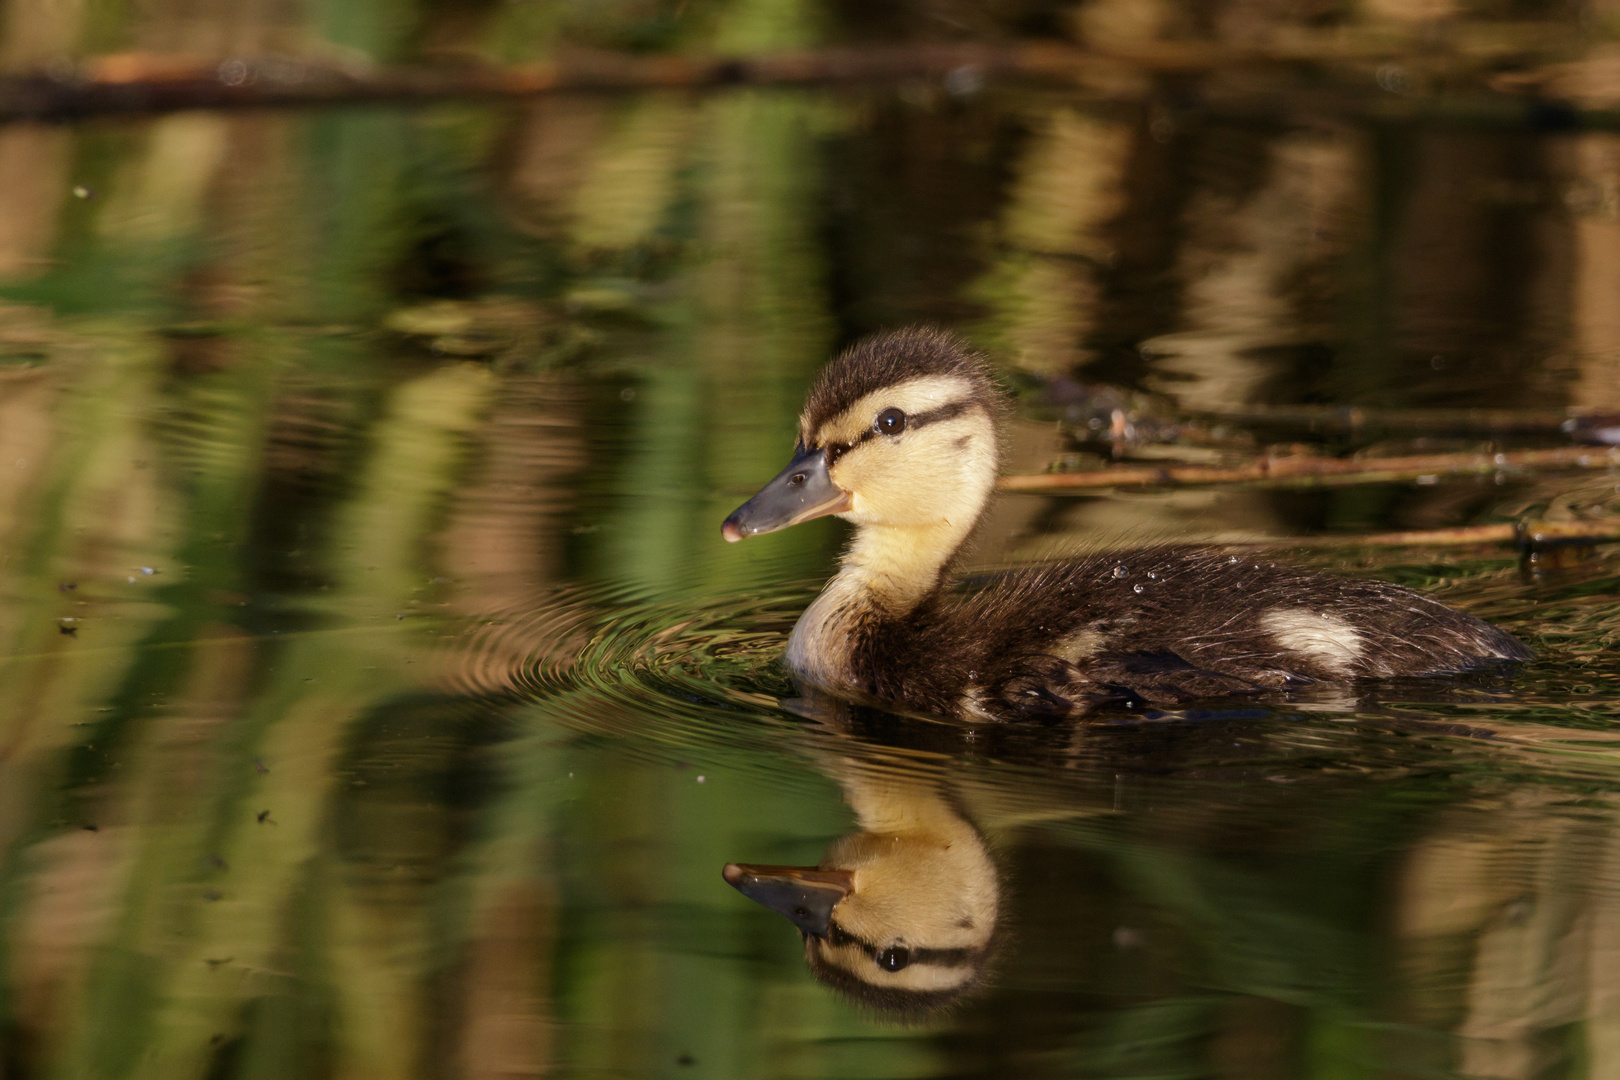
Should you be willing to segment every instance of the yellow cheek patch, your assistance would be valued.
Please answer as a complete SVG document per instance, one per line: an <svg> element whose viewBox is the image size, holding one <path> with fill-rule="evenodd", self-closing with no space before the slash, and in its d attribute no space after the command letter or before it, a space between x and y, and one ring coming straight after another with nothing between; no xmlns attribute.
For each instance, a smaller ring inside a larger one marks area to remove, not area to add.
<svg viewBox="0 0 1620 1080"><path fill-rule="evenodd" d="M977 516L978 505L996 472L996 444L985 412L970 405L960 414L920 426L894 441L880 436L856 442L829 466L829 477L838 488L853 495L854 521L863 513L876 514L893 524L902 518L911 523L960 519L965 523ZM962 500L973 503L971 510Z"/></svg>

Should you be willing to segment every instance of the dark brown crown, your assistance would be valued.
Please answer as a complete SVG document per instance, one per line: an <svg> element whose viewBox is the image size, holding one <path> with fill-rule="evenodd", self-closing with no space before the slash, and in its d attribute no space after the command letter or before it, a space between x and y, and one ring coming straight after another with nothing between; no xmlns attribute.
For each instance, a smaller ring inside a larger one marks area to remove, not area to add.
<svg viewBox="0 0 1620 1080"><path fill-rule="evenodd" d="M958 337L936 328L918 327L875 334L852 346L824 367L809 392L804 411L805 433L812 433L867 395L882 389L922 377L947 376L961 377L974 385L974 393L993 414L999 401L987 359Z"/></svg>

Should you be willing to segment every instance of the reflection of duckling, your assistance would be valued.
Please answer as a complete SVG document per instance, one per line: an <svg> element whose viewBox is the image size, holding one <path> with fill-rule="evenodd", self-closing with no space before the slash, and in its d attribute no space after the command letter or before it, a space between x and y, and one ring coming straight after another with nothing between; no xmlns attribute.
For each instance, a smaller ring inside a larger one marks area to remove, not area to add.
<svg viewBox="0 0 1620 1080"><path fill-rule="evenodd" d="M996 480L996 415L999 403L985 361L946 333L914 329L870 338L831 362L813 386L800 422L798 449L787 468L725 521L722 535L732 541L833 513L858 525L839 572L800 618L788 642L787 661L795 673L814 683L856 691L940 714L998 718L1080 714L1103 700L1139 699L1161 703L1311 682L1454 672L1531 655L1517 639L1419 593L1387 583L1332 577L1204 551L1164 548L1036 566L1003 575L960 599L948 595L944 570L976 522Z"/></svg>
<svg viewBox="0 0 1620 1080"><path fill-rule="evenodd" d="M726 864L724 879L753 900L788 917L804 934L806 958L818 978L858 1001L885 1012L912 1015L945 1007L979 983L990 957L998 919L999 891L996 869L977 830L929 782L885 772L865 771L845 777L844 788L862 830L835 842L817 868Z"/></svg>

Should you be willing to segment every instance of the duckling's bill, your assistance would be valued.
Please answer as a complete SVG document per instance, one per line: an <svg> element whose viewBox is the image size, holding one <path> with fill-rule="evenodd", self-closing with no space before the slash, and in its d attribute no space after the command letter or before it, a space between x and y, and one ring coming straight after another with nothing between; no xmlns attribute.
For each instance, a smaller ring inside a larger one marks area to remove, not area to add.
<svg viewBox="0 0 1620 1080"><path fill-rule="evenodd" d="M853 890L853 872L846 870L821 870L816 868L727 863L722 871L724 880L750 899L786 917L805 934L817 937L826 937L831 927L833 908Z"/></svg>
<svg viewBox="0 0 1620 1080"><path fill-rule="evenodd" d="M830 477L828 457L824 448L810 449L801 448L783 471L727 518L722 527L722 536L730 543L746 537L779 530L816 518L849 510L852 504L850 494L837 486Z"/></svg>

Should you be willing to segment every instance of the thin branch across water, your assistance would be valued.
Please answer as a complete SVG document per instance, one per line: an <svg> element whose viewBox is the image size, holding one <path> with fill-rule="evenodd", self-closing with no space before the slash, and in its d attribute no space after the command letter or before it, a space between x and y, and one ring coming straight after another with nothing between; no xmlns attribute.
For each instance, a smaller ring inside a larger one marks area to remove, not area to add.
<svg viewBox="0 0 1620 1080"><path fill-rule="evenodd" d="M1606 469L1620 467L1620 448L1588 447L1565 447L1494 453L1442 453L1381 458L1338 458L1307 455L1264 456L1236 466L1205 466L1193 465L1147 466L1131 465L1085 471L1013 475L1003 477L999 485L1002 491L1057 495L1124 487L1215 485L1262 483L1296 486L1323 486L1423 480L1427 478L1537 469Z"/></svg>

